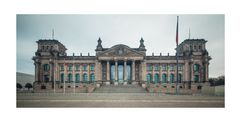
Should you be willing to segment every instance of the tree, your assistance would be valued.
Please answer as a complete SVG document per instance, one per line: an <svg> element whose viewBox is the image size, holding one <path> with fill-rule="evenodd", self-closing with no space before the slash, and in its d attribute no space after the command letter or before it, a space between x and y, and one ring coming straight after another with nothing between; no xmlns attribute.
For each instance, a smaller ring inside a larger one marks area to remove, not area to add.
<svg viewBox="0 0 240 123"><path fill-rule="evenodd" d="M219 76L217 79L217 80L216 84L219 85L224 85L225 83L225 76Z"/></svg>
<svg viewBox="0 0 240 123"><path fill-rule="evenodd" d="M17 84L17 89L22 89L22 85L18 83Z"/></svg>
<svg viewBox="0 0 240 123"><path fill-rule="evenodd" d="M31 83L26 83L25 88L28 88L28 90L33 87Z"/></svg>
<svg viewBox="0 0 240 123"><path fill-rule="evenodd" d="M226 85L225 84L225 76L223 75L221 76L220 76L216 78L209 78L209 82L211 85L212 86Z"/></svg>

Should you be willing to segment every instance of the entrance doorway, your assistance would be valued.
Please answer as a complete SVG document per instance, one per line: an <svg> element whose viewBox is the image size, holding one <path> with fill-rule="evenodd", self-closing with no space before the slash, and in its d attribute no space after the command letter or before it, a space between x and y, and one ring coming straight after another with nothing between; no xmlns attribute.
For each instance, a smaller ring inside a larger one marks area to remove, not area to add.
<svg viewBox="0 0 240 123"><path fill-rule="evenodd" d="M124 66L122 65L118 65L118 82L121 83L124 81Z"/></svg>

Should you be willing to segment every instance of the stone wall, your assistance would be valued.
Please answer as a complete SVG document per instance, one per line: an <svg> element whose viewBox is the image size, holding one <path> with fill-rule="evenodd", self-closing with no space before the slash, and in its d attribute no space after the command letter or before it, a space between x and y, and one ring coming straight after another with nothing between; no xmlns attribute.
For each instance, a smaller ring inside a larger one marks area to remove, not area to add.
<svg viewBox="0 0 240 123"><path fill-rule="evenodd" d="M64 83L59 83L61 84L56 84L55 88L55 92L58 93L64 93L64 90L66 94L67 93L89 93L93 92L96 86L92 84L88 84L78 83L74 85L74 83L65 83L65 90L64 89ZM52 83L34 83L33 87L34 93L54 93L54 88L52 87ZM75 85L75 89L74 87Z"/></svg>

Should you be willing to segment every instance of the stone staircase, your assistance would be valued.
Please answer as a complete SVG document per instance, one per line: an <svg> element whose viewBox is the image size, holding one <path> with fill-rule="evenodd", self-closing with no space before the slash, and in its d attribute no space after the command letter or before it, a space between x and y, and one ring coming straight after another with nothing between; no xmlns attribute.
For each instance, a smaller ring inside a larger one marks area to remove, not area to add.
<svg viewBox="0 0 240 123"><path fill-rule="evenodd" d="M113 85L104 85L100 87L98 87L96 88L93 93L147 93L146 89L143 88L139 85L115 85L117 86Z"/></svg>

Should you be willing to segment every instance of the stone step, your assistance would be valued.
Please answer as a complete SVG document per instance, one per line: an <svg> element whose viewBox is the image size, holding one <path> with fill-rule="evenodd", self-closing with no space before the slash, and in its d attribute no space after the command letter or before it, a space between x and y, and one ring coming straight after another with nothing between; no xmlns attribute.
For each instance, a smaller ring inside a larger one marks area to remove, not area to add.
<svg viewBox="0 0 240 123"><path fill-rule="evenodd" d="M116 85L118 86L112 85L108 85L110 86L102 86L98 88L97 87L93 93L145 93L147 92L146 89L145 89L138 85Z"/></svg>

